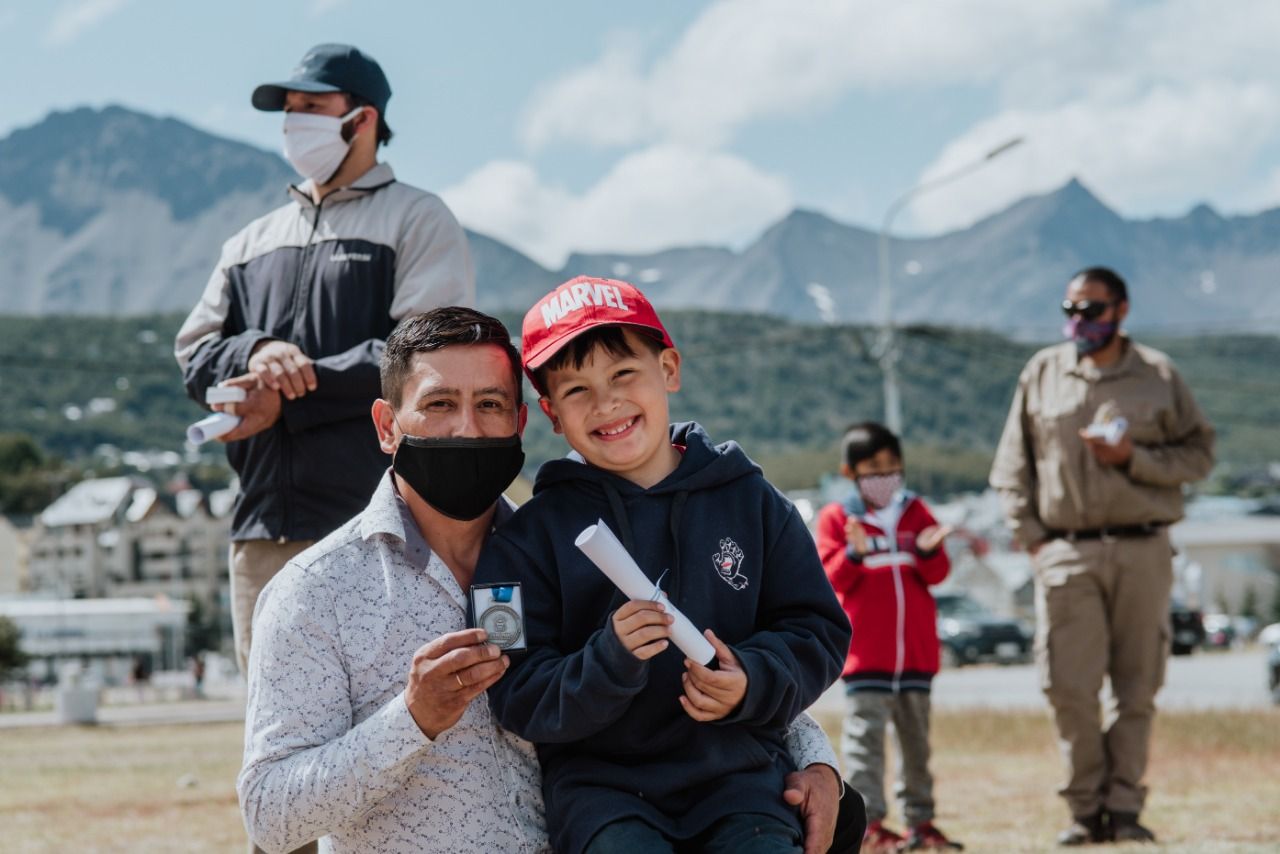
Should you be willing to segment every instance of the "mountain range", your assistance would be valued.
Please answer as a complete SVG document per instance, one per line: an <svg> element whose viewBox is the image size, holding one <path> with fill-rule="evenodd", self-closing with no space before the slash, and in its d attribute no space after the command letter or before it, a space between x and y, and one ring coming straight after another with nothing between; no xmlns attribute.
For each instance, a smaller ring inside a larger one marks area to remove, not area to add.
<svg viewBox="0 0 1280 854"><path fill-rule="evenodd" d="M186 310L196 301L216 261L222 241L252 219L285 201L284 187L296 178L279 155L202 131L182 122L114 106L57 112L0 140L0 314L34 315L67 314L129 315ZM1179 218L1128 220L1115 213L1079 181L1073 180L1052 193L1030 197L963 230L932 237L891 240L895 321L986 328L1024 337L1051 337L1059 319L1055 308L1070 272L1095 263L1115 267L1131 282L1134 324L1176 334L1227 329L1280 332L1280 208L1251 215L1223 216L1203 204ZM470 230L480 308L520 311L564 278L583 273L627 278L640 286L659 307L773 314L803 322L874 322L877 317L877 233L809 210L794 210L741 250L712 246L676 247L653 253L573 254L560 270L549 270L500 240Z"/></svg>

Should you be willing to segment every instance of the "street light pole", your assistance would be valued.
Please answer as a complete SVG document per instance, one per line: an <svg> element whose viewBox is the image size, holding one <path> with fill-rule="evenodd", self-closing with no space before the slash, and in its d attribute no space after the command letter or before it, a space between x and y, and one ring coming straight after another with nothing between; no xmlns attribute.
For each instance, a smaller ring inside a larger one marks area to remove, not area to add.
<svg viewBox="0 0 1280 854"><path fill-rule="evenodd" d="M923 193L958 179L980 168L988 162L1024 142L1024 137L1015 137L987 152L982 158L933 179L919 183L897 198L886 211L878 236L879 301L881 328L877 346L878 362L882 372L884 388L884 414L886 426L898 436L902 437L902 417L896 366L899 357L892 314L891 294L890 229L894 220L908 202Z"/></svg>

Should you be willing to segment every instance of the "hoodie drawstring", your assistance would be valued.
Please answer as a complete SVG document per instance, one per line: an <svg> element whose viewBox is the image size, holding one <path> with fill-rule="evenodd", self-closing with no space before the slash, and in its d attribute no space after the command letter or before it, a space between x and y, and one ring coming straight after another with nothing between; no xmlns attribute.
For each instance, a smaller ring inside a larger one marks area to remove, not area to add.
<svg viewBox="0 0 1280 854"><path fill-rule="evenodd" d="M688 495L688 491L678 491L673 496L669 516L669 529L672 540L673 550L672 563L670 567L671 574L670 589L675 590L678 583L677 577L680 564L680 530L684 508Z"/></svg>
<svg viewBox="0 0 1280 854"><path fill-rule="evenodd" d="M668 596L676 587L676 577L680 562L680 533L684 509L689 493L683 490L673 493L668 522L669 530L672 540L673 555L671 566L663 573L668 580ZM617 527L620 540L628 552L634 557L638 554L628 514L622 497L613 484L606 479L601 484L610 508L610 512ZM616 590L610 606L611 611L625 603L625 595Z"/></svg>

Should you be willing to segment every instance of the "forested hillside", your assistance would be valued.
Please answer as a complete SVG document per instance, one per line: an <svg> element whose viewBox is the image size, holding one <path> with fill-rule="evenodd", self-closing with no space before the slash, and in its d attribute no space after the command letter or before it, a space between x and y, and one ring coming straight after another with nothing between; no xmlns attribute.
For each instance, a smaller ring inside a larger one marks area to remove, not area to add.
<svg viewBox="0 0 1280 854"><path fill-rule="evenodd" d="M853 419L878 418L882 410L880 374L865 353L870 331L852 326L809 326L764 316L670 311L665 318L684 357L684 389L673 399L673 418L700 420L715 439L736 438L785 487L812 484L820 472L834 467L834 443L842 427ZM26 433L44 449L69 461L88 461L97 447L110 444L121 450L183 450L184 426L201 415L198 407L186 398L171 353L172 337L182 318L170 315L113 319L100 317L23 318L0 317L0 433ZM1020 368L1036 347L983 332L917 327L903 330L903 405L913 484L934 493L981 486ZM1147 340L1173 356L1220 434L1219 457L1235 472L1280 461L1280 338L1239 335ZM531 474L539 462L564 451L535 409L526 439ZM206 445L206 461L217 462L220 449ZM503 317L514 328L519 318Z"/></svg>

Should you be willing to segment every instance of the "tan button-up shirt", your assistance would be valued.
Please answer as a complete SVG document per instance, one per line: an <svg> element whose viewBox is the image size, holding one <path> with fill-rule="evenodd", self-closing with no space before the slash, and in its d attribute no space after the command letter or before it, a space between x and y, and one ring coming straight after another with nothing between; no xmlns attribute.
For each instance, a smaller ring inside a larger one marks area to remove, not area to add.
<svg viewBox="0 0 1280 854"><path fill-rule="evenodd" d="M1050 530L1074 531L1152 523L1172 523L1183 517L1182 484L1205 477L1212 467L1213 430L1166 354L1126 340L1120 359L1103 369L1078 358L1074 344L1069 342L1044 349L1033 356L1021 374L990 476L990 483L999 493L1014 534L1026 548L1044 540ZM1126 419L1135 450L1127 466L1108 466L1097 461L1079 435L1104 405Z"/></svg>

